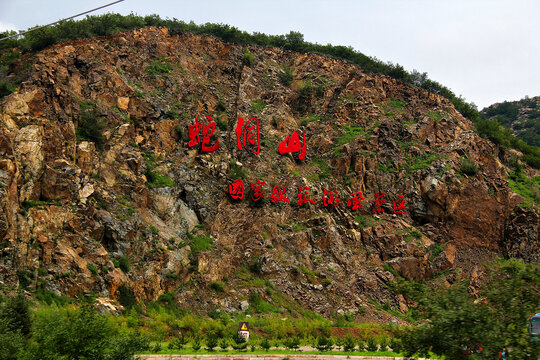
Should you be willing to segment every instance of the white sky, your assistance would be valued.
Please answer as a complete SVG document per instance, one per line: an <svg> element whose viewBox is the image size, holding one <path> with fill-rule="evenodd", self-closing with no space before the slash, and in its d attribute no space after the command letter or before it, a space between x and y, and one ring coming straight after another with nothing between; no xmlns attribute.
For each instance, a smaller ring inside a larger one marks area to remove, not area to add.
<svg viewBox="0 0 540 360"><path fill-rule="evenodd" d="M226 0L175 1L171 0L126 0L96 13L115 12L126 14L133 12L139 15L158 14L163 17L175 18L188 22L192 20L197 24L211 22L228 24L249 32L261 32L269 34L285 34L292 30L302 32L306 41L328 44L351 46L364 54L403 65L406 69L427 72L430 78L450 88L456 93L477 104L480 109L495 102L522 99L525 95L540 96L540 1L534 0L299 0ZM113 0L0 0L0 31L7 29L21 30L39 24L49 23L108 3Z"/></svg>

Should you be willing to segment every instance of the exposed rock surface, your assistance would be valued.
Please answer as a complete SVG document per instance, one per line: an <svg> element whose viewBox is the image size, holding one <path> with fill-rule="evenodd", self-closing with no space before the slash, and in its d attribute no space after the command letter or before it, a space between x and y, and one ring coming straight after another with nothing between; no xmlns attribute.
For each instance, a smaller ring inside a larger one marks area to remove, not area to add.
<svg viewBox="0 0 540 360"><path fill-rule="evenodd" d="M535 210L513 210L522 199L507 186L507 170L497 156L501 149L476 135L470 122L461 116L446 99L387 77L367 73L353 65L325 57L262 47L248 48L255 60L249 67L244 60L244 48L208 37L184 34L171 36L164 29L148 28L96 39L80 40L56 45L38 54L28 77L17 92L1 100L0 165L0 281L13 287L22 282L72 296L90 292L98 294L104 307L114 306L105 299L119 297L121 289L139 300L155 300L168 291L176 294L179 304L202 310L238 311L248 309L250 294L257 293L264 300L275 302L276 292L322 314L351 313L389 301L394 308L406 312L408 305L403 296L390 293L387 285L399 276L409 279L427 279L458 267L470 271L477 264L497 256L517 256L529 261L539 261L538 214ZM189 145L189 126L209 115L218 123L211 144L219 140L219 150L207 154ZM247 120L256 115L260 121L261 154L237 148L235 127L240 116ZM307 157L299 162L298 154L278 155L278 144L295 131L306 136ZM246 192L243 201L233 201L228 195L228 184L242 176ZM296 206L298 188L308 186L315 205ZM251 184L263 180L264 204L251 203ZM274 185L285 187L290 204L269 201ZM339 207L323 207L323 190L338 190ZM474 175L460 174L460 161L465 157L476 163L480 171ZM360 190L365 198L357 212L346 206L348 197ZM371 200L384 191L383 213L374 215ZM286 68L292 69L293 83L279 81ZM403 195L406 214L393 214ZM368 312L364 316L383 321L386 313ZM264 287L254 277L266 279Z"/></svg>

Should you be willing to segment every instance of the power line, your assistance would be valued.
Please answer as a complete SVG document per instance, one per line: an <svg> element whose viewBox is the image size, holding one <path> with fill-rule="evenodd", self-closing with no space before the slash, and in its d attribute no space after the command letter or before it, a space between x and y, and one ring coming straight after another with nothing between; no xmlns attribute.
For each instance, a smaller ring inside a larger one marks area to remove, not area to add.
<svg viewBox="0 0 540 360"><path fill-rule="evenodd" d="M113 5L120 2L125 1L123 0L118 0L111 3L80 13L60 20L44 25L33 28L26 31L8 36L0 39L0 41L16 37L21 36L29 32L43 28L49 26L68 20L75 18L103 8Z"/></svg>

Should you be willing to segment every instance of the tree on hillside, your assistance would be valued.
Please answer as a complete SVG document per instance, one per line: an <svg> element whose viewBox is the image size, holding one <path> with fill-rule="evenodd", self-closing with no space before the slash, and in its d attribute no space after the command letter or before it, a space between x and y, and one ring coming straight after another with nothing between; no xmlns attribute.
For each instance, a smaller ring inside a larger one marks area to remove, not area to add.
<svg viewBox="0 0 540 360"><path fill-rule="evenodd" d="M470 296L465 285L460 285L429 294L420 300L419 313L421 320L419 324L402 332L401 337L403 349L407 357L414 354L427 355L429 351L441 356L455 360L472 358L483 359L497 359L500 352L510 349L508 359L537 360L540 352L540 342L532 340L527 331L526 324L529 316L540 308L540 264L524 264L517 260L497 262L488 272L488 280L477 299Z"/></svg>

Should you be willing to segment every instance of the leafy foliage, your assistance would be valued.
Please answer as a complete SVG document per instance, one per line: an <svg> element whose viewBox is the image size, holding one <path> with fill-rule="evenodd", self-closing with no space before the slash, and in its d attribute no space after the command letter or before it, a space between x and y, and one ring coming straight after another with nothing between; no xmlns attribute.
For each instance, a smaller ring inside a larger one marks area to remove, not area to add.
<svg viewBox="0 0 540 360"><path fill-rule="evenodd" d="M213 281L215 282L211 282L209 285L210 288L217 292L224 292L225 290L225 284L224 286L223 282L217 281Z"/></svg>
<svg viewBox="0 0 540 360"><path fill-rule="evenodd" d="M216 346L217 348L218 342L218 338L216 334L212 332L206 336L206 349L211 352L213 351Z"/></svg>
<svg viewBox="0 0 540 360"><path fill-rule="evenodd" d="M175 337L169 344L169 349L175 349L182 350L189 340L189 338L185 336L183 332L182 333L180 337Z"/></svg>
<svg viewBox="0 0 540 360"><path fill-rule="evenodd" d="M319 351L324 352L332 350L334 344L333 340L329 337L326 336L326 334L323 334L317 338L316 346L315 346Z"/></svg>
<svg viewBox="0 0 540 360"><path fill-rule="evenodd" d="M261 342L260 345L265 351L269 351L269 350L271 347L272 346L268 338L265 337Z"/></svg>
<svg viewBox="0 0 540 360"><path fill-rule="evenodd" d="M8 299L8 300L1 310L0 315L0 319L4 325L5 330L15 333L19 333L24 336L29 336L31 332L31 325L32 325L30 309L30 304L23 293L19 292L17 296Z"/></svg>
<svg viewBox="0 0 540 360"><path fill-rule="evenodd" d="M355 340L350 334L346 334L348 335L343 339L343 350L346 352L352 352L354 351L356 346Z"/></svg>
<svg viewBox="0 0 540 360"><path fill-rule="evenodd" d="M104 143L105 139L103 135L103 130L105 125L97 110L97 106L95 102L80 102L80 117L76 131L78 139L90 141L95 143L97 148L101 149Z"/></svg>
<svg viewBox="0 0 540 360"><path fill-rule="evenodd" d="M243 337L238 333L236 333L236 334L233 338L234 342L232 345L233 348L238 351L243 351L245 350L247 346L247 342L245 338Z"/></svg>
<svg viewBox="0 0 540 360"><path fill-rule="evenodd" d="M540 176L535 176L530 178L526 177L522 171L518 169L510 173L508 183L511 188L517 193L525 198L529 202L533 202L539 205L540 203Z"/></svg>
<svg viewBox="0 0 540 360"><path fill-rule="evenodd" d="M172 71L173 67L170 64L157 61L152 61L150 65L145 68L145 70L148 74L155 75L164 74L168 74Z"/></svg>
<svg viewBox="0 0 540 360"><path fill-rule="evenodd" d="M72 310L53 310L36 314L36 324L32 339L27 348L28 358L55 359L65 358L70 359L98 359L111 360L132 359L135 352L148 349L148 341L136 334L127 336L120 334L104 316L97 314L90 305Z"/></svg>
<svg viewBox="0 0 540 360"><path fill-rule="evenodd" d="M254 58L252 54L251 53L247 47L244 52L243 58L244 62L247 66L251 66L254 62Z"/></svg>
<svg viewBox="0 0 540 360"><path fill-rule="evenodd" d="M372 352L374 352L378 350L378 346L374 337L370 337L367 339L366 346L366 350Z"/></svg>
<svg viewBox="0 0 540 360"><path fill-rule="evenodd" d="M290 337L286 338L283 342L283 345L288 349L295 351L299 348L300 344L300 340L298 337L294 336L295 337Z"/></svg>
<svg viewBox="0 0 540 360"><path fill-rule="evenodd" d="M287 87L291 85L293 80L293 76L291 68L285 65L282 67L283 71L278 72L278 77L281 84Z"/></svg>
<svg viewBox="0 0 540 360"><path fill-rule="evenodd" d="M438 355L453 359L467 359L471 353L475 353L476 358L485 359L497 358L499 352L511 349L511 358L536 360L540 349L540 343L532 341L526 330L527 319L540 305L540 271L539 264L524 264L517 260L504 261L500 260L489 270L487 282L481 293L481 298L476 300L469 295L467 286L459 285L433 293L425 293L420 299L420 316L423 320L415 327L404 330L400 337L403 350L408 357L414 354L427 355L429 351Z"/></svg>
<svg viewBox="0 0 540 360"><path fill-rule="evenodd" d="M468 158L463 158L460 163L460 169L459 169L461 173L469 176L473 176L477 174L478 172L478 167L475 162L471 160Z"/></svg>
<svg viewBox="0 0 540 360"><path fill-rule="evenodd" d="M157 160L156 156L150 151L143 152L143 156L145 160L146 168L143 174L147 177L147 181L146 185L150 188L172 187L174 183L169 177L165 175L161 175L161 174L155 171L157 166L156 162Z"/></svg>

